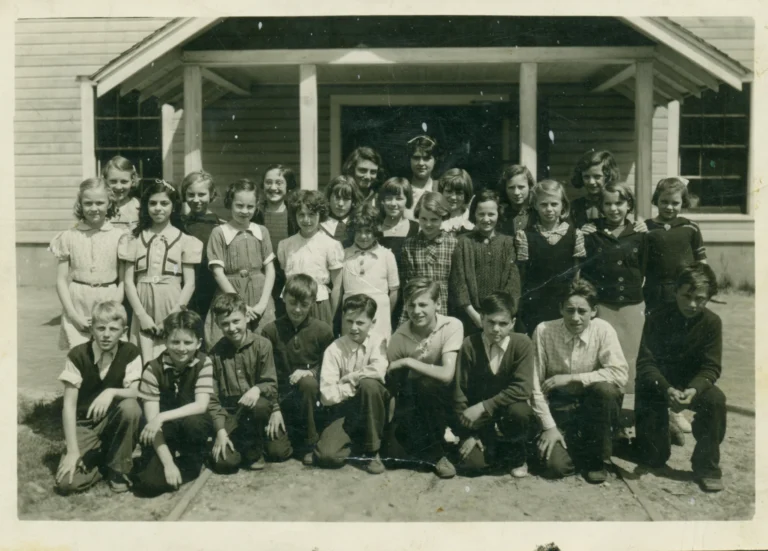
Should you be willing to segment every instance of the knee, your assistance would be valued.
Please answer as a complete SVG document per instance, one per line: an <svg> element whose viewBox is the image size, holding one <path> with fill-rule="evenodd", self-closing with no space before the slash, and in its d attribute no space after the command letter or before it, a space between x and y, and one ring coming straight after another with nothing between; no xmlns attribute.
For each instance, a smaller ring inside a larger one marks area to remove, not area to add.
<svg viewBox="0 0 768 551"><path fill-rule="evenodd" d="M213 462L212 470L218 474L229 474L237 471L242 460L241 454L237 451L229 451L225 458L221 456Z"/></svg>
<svg viewBox="0 0 768 551"><path fill-rule="evenodd" d="M552 450L549 459L546 460L546 471L545 476L549 478L562 478L575 474L575 468L572 460L569 454L561 444L557 443Z"/></svg>
<svg viewBox="0 0 768 551"><path fill-rule="evenodd" d="M726 405L726 397L722 390L716 386L713 386L706 390L699 396L697 401L699 402L698 406L717 411L720 410L724 410Z"/></svg>
<svg viewBox="0 0 768 551"><path fill-rule="evenodd" d="M532 408L525 402L517 402L506 407L503 413L503 417L508 421L516 424L527 425L531 420L533 413Z"/></svg>
<svg viewBox="0 0 768 551"><path fill-rule="evenodd" d="M271 415L272 410L272 406L268 400L262 397L260 397L256 404L250 408L250 413L253 418L258 422L266 422Z"/></svg>
<svg viewBox="0 0 768 551"><path fill-rule="evenodd" d="M268 440L265 447L266 449L266 453L270 461L275 462L283 462L289 459L293 454L293 448L287 436L283 433L281 436L273 440Z"/></svg>
<svg viewBox="0 0 768 551"><path fill-rule="evenodd" d="M316 397L319 391L319 385L317 379L313 376L307 376L303 377L298 381L297 385L299 393L306 397Z"/></svg>
<svg viewBox="0 0 768 551"><path fill-rule="evenodd" d="M78 491L74 483L70 483L66 476L62 481L56 482L55 486L55 490L59 495L66 496L70 495Z"/></svg>
<svg viewBox="0 0 768 551"><path fill-rule="evenodd" d="M384 385L379 381L374 379L368 378L359 379L358 392L360 395L371 396L379 396L383 394L385 390Z"/></svg>
<svg viewBox="0 0 768 551"><path fill-rule="evenodd" d="M118 404L118 410L122 420L128 422L138 422L141 418L142 412L137 400L133 398L124 398Z"/></svg>
<svg viewBox="0 0 768 551"><path fill-rule="evenodd" d="M212 423L208 414L195 415L181 419L181 426L184 432L184 439L186 444L192 444L205 443L212 432Z"/></svg>
<svg viewBox="0 0 768 551"><path fill-rule="evenodd" d="M337 469L343 467L345 463L345 457L338 452L340 451L333 446L329 446L321 439L316 446L314 450L315 463L319 466L325 468Z"/></svg>
<svg viewBox="0 0 768 551"><path fill-rule="evenodd" d="M617 403L622 394L618 386L612 383L604 382L599 382L589 386L586 390L587 396L593 400L603 403Z"/></svg>

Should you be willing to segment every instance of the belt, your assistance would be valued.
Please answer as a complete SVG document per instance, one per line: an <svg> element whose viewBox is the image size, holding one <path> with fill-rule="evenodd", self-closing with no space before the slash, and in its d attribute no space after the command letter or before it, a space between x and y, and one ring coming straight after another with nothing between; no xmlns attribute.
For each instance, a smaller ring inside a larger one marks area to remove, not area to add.
<svg viewBox="0 0 768 551"><path fill-rule="evenodd" d="M100 288L107 287L118 284L118 279L111 282L103 283L90 283L78 280L73 279L72 282L77 284L89 286L95 288Z"/></svg>
<svg viewBox="0 0 768 551"><path fill-rule="evenodd" d="M155 284L167 281L170 281L170 278L176 278L181 279L182 275L163 274L165 275L153 276L140 275L136 278L138 283L153 283Z"/></svg>
<svg viewBox="0 0 768 551"><path fill-rule="evenodd" d="M236 271L224 274L229 277L234 276L238 276L244 278L256 273L261 273L261 270L251 269L243 269Z"/></svg>

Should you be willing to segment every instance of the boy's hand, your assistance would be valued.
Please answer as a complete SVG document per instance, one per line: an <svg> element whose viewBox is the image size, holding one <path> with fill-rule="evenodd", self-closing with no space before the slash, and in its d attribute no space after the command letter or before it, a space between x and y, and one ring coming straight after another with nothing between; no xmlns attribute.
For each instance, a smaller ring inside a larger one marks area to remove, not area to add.
<svg viewBox="0 0 768 551"><path fill-rule="evenodd" d="M82 460L79 454L67 453L61 457L60 463L56 475L56 482L61 483L68 474L68 481L70 485L73 481L73 476L81 464Z"/></svg>
<svg viewBox="0 0 768 551"><path fill-rule="evenodd" d="M363 375L362 371L353 371L346 375L341 378L340 381L342 383L347 383L351 385L356 387L359 383L359 382Z"/></svg>
<svg viewBox="0 0 768 551"><path fill-rule="evenodd" d="M280 431L286 432L286 429L283 416L281 410L277 410L272 412L266 430L267 435L272 441L280 435Z"/></svg>
<svg viewBox="0 0 768 551"><path fill-rule="evenodd" d="M300 369L296 369L289 377L289 382L292 386L298 383L300 379L304 377L313 375L311 371Z"/></svg>
<svg viewBox="0 0 768 551"><path fill-rule="evenodd" d="M542 391L546 394L555 389L565 387L575 383L571 376L567 374L558 374L545 380L541 387Z"/></svg>
<svg viewBox="0 0 768 551"><path fill-rule="evenodd" d="M459 452L461 460L465 460L475 447L477 447L482 451L485 449L480 440L471 436L465 440L460 447Z"/></svg>
<svg viewBox="0 0 768 551"><path fill-rule="evenodd" d="M589 235L595 233L597 230L596 226L592 223L587 223L580 228L582 233L585 235Z"/></svg>
<svg viewBox="0 0 768 551"><path fill-rule="evenodd" d="M550 458L553 449L558 442L567 450L567 447L564 438L557 427L553 427L542 432L537 445L541 458L547 460Z"/></svg>
<svg viewBox="0 0 768 551"><path fill-rule="evenodd" d="M147 446L152 445L157 434L159 432L162 430L162 426L163 422L159 414L146 424L140 436L140 442Z"/></svg>
<svg viewBox="0 0 768 551"><path fill-rule="evenodd" d="M166 481L172 488L177 489L182 483L182 477L180 472L174 461L169 464L164 466L164 473Z"/></svg>
<svg viewBox="0 0 768 551"><path fill-rule="evenodd" d="M96 422L102 419L106 414L114 398L114 389L104 389L92 403L88 409L86 417L91 418Z"/></svg>
<svg viewBox="0 0 768 551"><path fill-rule="evenodd" d="M245 406L249 408L255 407L260 397L260 392L261 392L259 387L254 386L243 395L238 401L238 403Z"/></svg>
<svg viewBox="0 0 768 551"><path fill-rule="evenodd" d="M235 448L226 431L222 429L217 433L212 450L213 460L217 462L220 455L225 461L228 447L234 454Z"/></svg>
<svg viewBox="0 0 768 551"><path fill-rule="evenodd" d="M463 411L460 417L461 424L467 428L471 428L487 413L481 401Z"/></svg>

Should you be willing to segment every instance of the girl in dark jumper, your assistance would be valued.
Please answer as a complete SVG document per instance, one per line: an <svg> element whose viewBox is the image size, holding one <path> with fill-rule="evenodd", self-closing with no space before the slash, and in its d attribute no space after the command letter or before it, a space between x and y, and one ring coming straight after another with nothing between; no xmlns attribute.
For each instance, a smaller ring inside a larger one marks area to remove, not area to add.
<svg viewBox="0 0 768 551"><path fill-rule="evenodd" d="M529 229L531 221L531 210L530 191L535 186L535 181L529 169L523 165L516 164L505 166L497 185L497 191L501 201L502 210L497 227L499 232L513 237L517 231Z"/></svg>

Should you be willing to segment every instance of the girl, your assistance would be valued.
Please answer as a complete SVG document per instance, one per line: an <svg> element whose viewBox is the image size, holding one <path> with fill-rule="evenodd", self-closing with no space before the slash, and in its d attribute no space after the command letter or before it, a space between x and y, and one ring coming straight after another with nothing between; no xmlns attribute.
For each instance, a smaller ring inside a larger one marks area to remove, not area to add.
<svg viewBox="0 0 768 551"><path fill-rule="evenodd" d="M465 337L478 332L483 328L479 311L480 303L490 294L496 292L506 292L517 301L520 297L520 276L515 263L516 259L514 237L496 233L500 209L500 198L494 190L486 189L479 193L470 207L469 216L474 225L473 231L460 237L453 253L451 264L450 288L455 296L456 312L457 316L464 324Z"/></svg>
<svg viewBox="0 0 768 551"><path fill-rule="evenodd" d="M425 135L412 138L407 144L407 146L412 174L411 183L413 190L413 203L417 204L424 193L433 191L433 184L432 173L435 167L436 159L438 148L436 141ZM406 217L414 219L414 212L409 209L406 213Z"/></svg>
<svg viewBox="0 0 768 551"><path fill-rule="evenodd" d="M74 214L78 221L75 227L59 233L52 241L49 249L58 260L57 283L57 292L63 308L59 344L62 349L69 349L90 340L91 310L96 303L111 300L123 302L123 270L118 260L118 246L125 230L113 226L108 220L116 211L107 185L103 179L90 178L80 184L74 208Z"/></svg>
<svg viewBox="0 0 768 551"><path fill-rule="evenodd" d="M525 166L517 164L505 166L498 182L497 191L501 201L502 210L497 228L499 232L513 237L518 231L530 229L531 214L530 209L530 192L535 184L532 174Z"/></svg>
<svg viewBox="0 0 768 551"><path fill-rule="evenodd" d="M232 213L229 222L215 227L211 233L207 249L208 263L217 285L214 297L224 293L237 293L247 304L247 318L252 329L276 319L272 291L275 281L274 256L268 229L251 221L258 205L258 186L250 180L242 179L229 186L224 199L225 206ZM215 321L213 314L209 312L205 325L206 343L210 349L223 335Z"/></svg>
<svg viewBox="0 0 768 551"><path fill-rule="evenodd" d="M554 180L544 180L535 185L530 193L533 206L533 228L518 231L515 238L518 265L523 285L519 317L530 336L540 322L560 318L560 302L567 291L578 270L578 262L585 254L583 233L567 221L569 213L569 203L562 184Z"/></svg>
<svg viewBox="0 0 768 551"><path fill-rule="evenodd" d="M341 244L320 230L320 223L326 220L328 213L328 203L319 191L300 190L289 197L289 208L295 215L297 223L300 229L299 233L280 242L278 246L278 259L287 277L300 273L304 273L314 278L318 285L317 299L310 311L310 315L332 326L334 313L338 305L341 288L341 269L343 264L344 254Z"/></svg>
<svg viewBox="0 0 768 551"><path fill-rule="evenodd" d="M624 183L608 183L602 189L601 212L603 216L595 222L596 232L585 236L586 259L581 268L581 275L596 287L598 294L598 316L611 324L617 332L620 344L629 367L629 376L626 392L633 393L635 368L645 317L642 289L647 257L647 232L636 232L628 215L634 211L635 197L631 188Z"/></svg>
<svg viewBox="0 0 768 551"><path fill-rule="evenodd" d="M440 303L440 313L444 315L448 313L447 299L450 295L448 285L451 268L451 259L457 241L453 235L445 233L441 228L442 224L449 216L449 208L446 200L439 192L426 192L414 208L420 227L420 233L414 237L407 238L403 246L400 260L402 264L404 276L403 281L407 282L416 277L425 277L439 285L441 294L446 299ZM404 311L399 324L406 322L407 318Z"/></svg>
<svg viewBox="0 0 768 551"><path fill-rule="evenodd" d="M617 183L620 179L620 173L616 162L612 154L608 151L600 151L590 150L579 159L574 170L571 182L576 189L586 188L586 196L577 199L573 202L571 210L571 218L576 228L580 228L586 224L600 218L600 204L602 188L609 183Z"/></svg>
<svg viewBox="0 0 768 551"><path fill-rule="evenodd" d="M129 238L121 241L118 250L118 257L125 262L125 291L134 313L130 331L130 341L140 346L144 363L156 358L165 348L161 327L166 317L187 305L195 289L195 265L202 261L202 242L196 238L185 234L179 228L180 199L175 187L163 180L156 180L145 186L141 200L139 222Z"/></svg>
<svg viewBox="0 0 768 551"><path fill-rule="evenodd" d="M656 308L675 301L674 285L677 273L680 268L695 261L706 261L706 251L701 233L698 225L679 214L690 205L686 179L673 177L660 180L652 197L652 204L658 208L658 215L647 223L649 232L648 239L648 261L645 284L643 290L647 310L649 314Z"/></svg>
<svg viewBox="0 0 768 551"><path fill-rule="evenodd" d="M371 330L388 340L392 332L390 317L396 303L400 282L395 258L392 252L378 243L380 232L380 218L378 209L372 205L364 203L357 208L350 220L350 227L354 235L354 245L345 249L342 276L343 300L352 295L364 293L377 303L377 311L374 325Z"/></svg>
<svg viewBox="0 0 768 551"><path fill-rule="evenodd" d="M138 223L139 217L139 201L137 197L139 179L138 174L133 164L127 159L121 156L115 156L107 162L102 171L102 177L107 183L115 208L115 212L110 221L112 225L121 229L128 233L134 229Z"/></svg>
<svg viewBox="0 0 768 551"><path fill-rule="evenodd" d="M352 245L354 237L347 224L351 213L361 201L361 197L358 192L357 185L352 177L345 176L337 176L331 180L326 189L326 199L329 205L329 217L320 226L328 235L341 243L344 248Z"/></svg>
<svg viewBox="0 0 768 551"><path fill-rule="evenodd" d="M221 223L218 217L208 208L209 204L217 198L217 193L213 178L209 173L201 170L187 175L181 183L181 195L188 208L188 213L181 217L183 232L198 239L203 243L203 253L201 261L195 268L195 290L189 303L189 307L203 318L207 314L216 287L216 283L208 266L206 247L213 229Z"/></svg>
<svg viewBox="0 0 768 551"><path fill-rule="evenodd" d="M373 149L369 147L357 147L349 156L346 160L342 168L342 175L354 178L356 183L358 192L363 201L375 201L379 183L383 180L384 174L381 156Z"/></svg>
<svg viewBox="0 0 768 551"><path fill-rule="evenodd" d="M437 189L446 199L450 208L450 218L443 223L442 230L458 235L472 230L474 226L469 220L469 207L474 193L472 179L464 169L454 168L445 172L438 181Z"/></svg>

